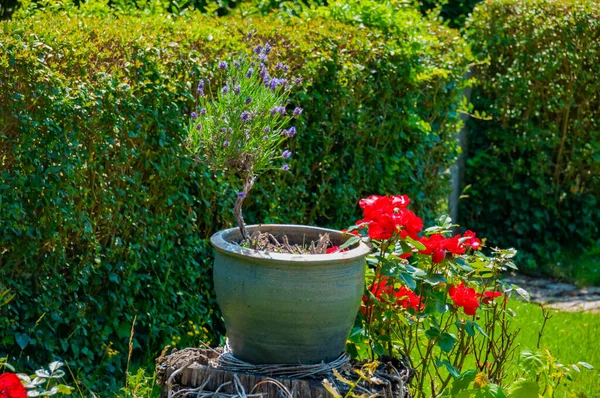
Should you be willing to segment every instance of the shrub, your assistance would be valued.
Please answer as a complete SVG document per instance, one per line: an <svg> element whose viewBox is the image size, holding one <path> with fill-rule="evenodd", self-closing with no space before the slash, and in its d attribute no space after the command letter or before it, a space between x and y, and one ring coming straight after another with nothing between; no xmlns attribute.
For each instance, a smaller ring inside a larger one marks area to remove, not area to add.
<svg viewBox="0 0 600 398"><path fill-rule="evenodd" d="M213 78L217 59L246 49L242 39L252 29L260 39L272 41L293 72L304 77L303 90L292 99L305 109L291 150L297 154L291 172L271 177L253 195L245 214L248 221L300 223L342 227L357 216L357 199L369 192L403 191L420 200L417 209L428 219L445 205L449 188L447 171L456 156L456 108L461 92L459 83L465 65L458 37L449 49L427 32L436 27L417 18L411 23L421 36L385 36L380 30L354 27L315 16L306 20L207 18L192 12L178 19L168 15L107 17L79 16L73 11L41 14L0 25L0 283L16 295L0 316L0 350L12 357L43 364L42 352L64 359L91 389L121 384L132 330L134 358L154 356L167 343L191 344L216 338L220 331L211 287L211 251L205 239L232 219L229 212L236 197L236 191L196 162L184 147L185 132L182 128L194 102L192 94L200 76Z"/></svg>
<svg viewBox="0 0 600 398"><path fill-rule="evenodd" d="M528 261L521 263L531 272L536 270L535 260L541 265L555 260L561 250L581 251L593 245L598 236L600 196L600 80L597 67L600 61L600 9L595 1L542 1L501 0L487 1L476 9L469 23L469 38L474 54L481 62L477 68L478 84L471 97L476 110L486 112L493 120L473 120L468 138L468 159L466 163L465 182L473 186L460 211L461 222L493 238L492 245L517 248Z"/></svg>

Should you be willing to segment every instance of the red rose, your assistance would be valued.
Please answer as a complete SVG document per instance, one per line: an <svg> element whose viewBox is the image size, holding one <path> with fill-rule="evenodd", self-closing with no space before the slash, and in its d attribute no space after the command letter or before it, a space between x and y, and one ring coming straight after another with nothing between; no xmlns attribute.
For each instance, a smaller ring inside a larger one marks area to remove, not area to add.
<svg viewBox="0 0 600 398"><path fill-rule="evenodd" d="M422 307L421 298L413 292L405 287L401 287L398 291L393 294L397 299L397 304L401 305L405 309L411 308L416 311L419 311Z"/></svg>
<svg viewBox="0 0 600 398"><path fill-rule="evenodd" d="M438 248L439 249L435 249L432 255L432 262L436 264L438 264L444 260L445 258L446 253L444 249Z"/></svg>
<svg viewBox="0 0 600 398"><path fill-rule="evenodd" d="M466 287L463 282L459 285L450 287L449 292L449 296L454 302L457 307L463 307L465 314L472 316L476 314L476 311L479 306L479 301L476 293L474 289Z"/></svg>
<svg viewBox="0 0 600 398"><path fill-rule="evenodd" d="M399 257L402 259L407 259L411 257L412 257L413 253L411 252L405 252L407 253L402 253Z"/></svg>
<svg viewBox="0 0 600 398"><path fill-rule="evenodd" d="M476 238L476 233L469 230L468 230L463 234L463 238L468 238L464 240L464 245L473 249L474 250L479 250L481 245L481 243L480 239Z"/></svg>
<svg viewBox="0 0 600 398"><path fill-rule="evenodd" d="M338 246L333 246L327 249L326 250L326 254L330 254L338 252L345 252L349 250L347 248L340 250L340 247Z"/></svg>
<svg viewBox="0 0 600 398"><path fill-rule="evenodd" d="M493 292L485 292L481 294L476 295L481 298L483 299L481 301L485 304L489 304L496 298L502 296L502 292L491 291Z"/></svg>
<svg viewBox="0 0 600 398"><path fill-rule="evenodd" d="M445 239L443 243L443 248L452 253L457 255L464 254L465 252L465 246L461 243L460 239L460 235L453 236L455 237Z"/></svg>
<svg viewBox="0 0 600 398"><path fill-rule="evenodd" d="M384 214L377 219L370 222L368 231L368 235L371 239L380 240L386 240L392 237L396 229L396 225L390 215Z"/></svg>
<svg viewBox="0 0 600 398"><path fill-rule="evenodd" d="M393 216L394 221L396 225L401 231L401 235L404 239L408 236L414 239L418 239L417 235L423 228L423 222L421 218L415 215L415 213L410 210L406 209L397 209Z"/></svg>
<svg viewBox="0 0 600 398"><path fill-rule="evenodd" d="M27 392L24 387L19 378L15 374L11 373L4 373L0 375L0 397L5 398L27 398Z"/></svg>
<svg viewBox="0 0 600 398"><path fill-rule="evenodd" d="M421 302L421 298L409 289L402 286L395 292L393 284L388 284L389 280L387 277L382 277L378 283L375 283L369 287L370 292L380 301L383 301L382 296L385 292L389 298L393 297L396 298L396 303L406 309L410 307L415 310L419 310L422 306ZM366 302L366 298L363 296L363 302Z"/></svg>
<svg viewBox="0 0 600 398"><path fill-rule="evenodd" d="M410 198L407 198L409 197L405 195L402 195L398 196L393 196L391 197L392 201L392 204L397 208L406 208L410 203Z"/></svg>
<svg viewBox="0 0 600 398"><path fill-rule="evenodd" d="M420 250L419 253L424 254L432 254L432 261L435 263L440 263L445 257L446 251L456 255L465 254L465 248L463 244L460 240L460 235L457 235L451 238L445 238L440 234L434 234L429 237L420 238L419 241L427 248L424 250Z"/></svg>
<svg viewBox="0 0 600 398"><path fill-rule="evenodd" d="M423 237L418 240L427 248L424 250L420 250L419 253L424 254L428 254L428 255L432 254L437 249L443 248L443 244L445 239L442 234L434 234L428 237Z"/></svg>
<svg viewBox="0 0 600 398"><path fill-rule="evenodd" d="M391 296L393 291L393 285L388 285L388 278L386 277L381 277L378 283L374 283L369 287L369 291L380 301L382 301L382 294L385 293L389 296Z"/></svg>
<svg viewBox="0 0 600 398"><path fill-rule="evenodd" d="M384 215L390 215L394 214L394 205L390 197L386 196L370 196L369 198L363 199L358 203L363 210L364 221L368 222L378 219Z"/></svg>

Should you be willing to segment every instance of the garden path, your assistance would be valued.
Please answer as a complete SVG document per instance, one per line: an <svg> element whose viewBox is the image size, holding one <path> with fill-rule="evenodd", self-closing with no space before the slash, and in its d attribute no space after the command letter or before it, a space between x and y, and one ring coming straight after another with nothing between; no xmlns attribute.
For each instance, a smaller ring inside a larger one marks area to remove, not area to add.
<svg viewBox="0 0 600 398"><path fill-rule="evenodd" d="M547 303L549 308L571 312L577 312L581 311L593 313L600 313L600 287L592 287L578 288L575 284L554 281L550 279L540 278L534 278L521 275L512 274L504 279L523 288L529 292L532 302Z"/></svg>

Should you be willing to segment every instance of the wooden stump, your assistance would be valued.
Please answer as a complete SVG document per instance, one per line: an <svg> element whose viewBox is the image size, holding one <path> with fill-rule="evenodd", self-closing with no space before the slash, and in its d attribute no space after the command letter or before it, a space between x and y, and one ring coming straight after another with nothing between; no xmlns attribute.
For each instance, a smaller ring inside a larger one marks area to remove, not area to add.
<svg viewBox="0 0 600 398"><path fill-rule="evenodd" d="M255 398L261 397L266 398L328 398L332 397L323 384L323 378L306 378L272 377L268 375L225 370L215 365L217 358L221 355L222 350L186 348L180 351L175 351L166 357L162 357L157 360L157 383L163 387L163 397L176 398L184 397ZM374 381L378 383L361 382L354 392L367 391L372 397L391 398L407 398L406 387L402 380L396 380L381 373L377 370ZM358 376L354 370L362 368L360 363L350 363L340 372L343 377L350 380L356 380ZM332 375L326 379L343 395L348 390L349 386L341 382ZM381 364L382 372L386 364Z"/></svg>

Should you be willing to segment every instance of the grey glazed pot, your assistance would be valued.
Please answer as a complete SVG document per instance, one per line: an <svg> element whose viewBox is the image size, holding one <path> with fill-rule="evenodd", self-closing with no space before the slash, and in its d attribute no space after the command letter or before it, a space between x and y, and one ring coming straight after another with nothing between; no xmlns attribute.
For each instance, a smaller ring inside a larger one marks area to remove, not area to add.
<svg viewBox="0 0 600 398"><path fill-rule="evenodd" d="M220 231L211 237L211 242L215 249L214 282L218 303L225 321L230 346L237 359L256 364L311 364L334 360L343 352L347 338L356 317L363 293L365 261L369 248L362 242L356 244L346 252L320 255L297 255L267 252L248 249L229 243L241 239L238 228ZM258 228L262 232L269 232L277 238L286 234L291 244L306 242L318 239L320 234L329 233L333 244L338 246L347 240L348 236L334 230L296 225L254 225L246 227L250 235Z"/></svg>

